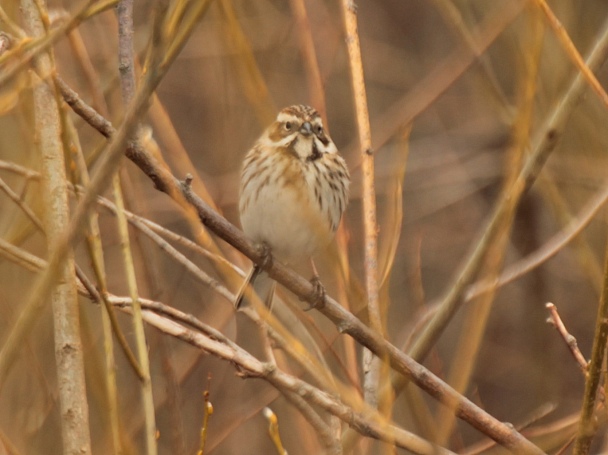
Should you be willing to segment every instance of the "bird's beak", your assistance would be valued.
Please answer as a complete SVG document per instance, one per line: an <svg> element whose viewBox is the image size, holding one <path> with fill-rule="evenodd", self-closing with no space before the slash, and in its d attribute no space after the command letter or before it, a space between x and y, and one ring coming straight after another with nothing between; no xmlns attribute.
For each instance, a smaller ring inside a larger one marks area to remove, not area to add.
<svg viewBox="0 0 608 455"><path fill-rule="evenodd" d="M303 123L300 129L300 133L301 133L306 136L308 136L312 134L312 127L310 122L307 122Z"/></svg>

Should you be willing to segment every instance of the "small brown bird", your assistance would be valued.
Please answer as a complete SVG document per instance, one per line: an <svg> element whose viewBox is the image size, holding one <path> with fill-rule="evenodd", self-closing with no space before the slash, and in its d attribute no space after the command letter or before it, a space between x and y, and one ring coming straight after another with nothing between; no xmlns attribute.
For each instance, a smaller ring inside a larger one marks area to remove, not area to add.
<svg viewBox="0 0 608 455"><path fill-rule="evenodd" d="M286 263L295 263L310 259L317 250L328 245L332 240L348 201L350 178L346 164L323 126L322 119L315 109L302 105L294 105L281 110L275 121L265 131L247 154L243 164L241 179L239 208L243 230L253 242L269 248L273 256ZM255 264L236 298L235 308L242 306L244 291L250 283L260 298L270 307L275 283Z"/></svg>

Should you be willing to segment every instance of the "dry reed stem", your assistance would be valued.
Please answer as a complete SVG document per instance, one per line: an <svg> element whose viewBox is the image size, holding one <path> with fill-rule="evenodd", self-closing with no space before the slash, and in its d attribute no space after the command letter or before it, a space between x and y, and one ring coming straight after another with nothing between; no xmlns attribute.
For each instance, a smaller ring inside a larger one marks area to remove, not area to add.
<svg viewBox="0 0 608 455"><path fill-rule="evenodd" d="M494 282L500 273L508 245L518 199L509 199L510 188L515 184L525 159L525 153L529 145L529 138L531 131L543 34L542 24L533 13L527 21L526 28L530 32L521 38L527 45L528 51L523 57L522 68L519 73L517 109L512 130L512 146L508 148L505 166L506 172L502 186L503 197L509 201L500 227L493 242L489 248L481 274L483 280ZM453 357L452 365L446 381L461 393L465 393L469 385L481 346L493 301L498 288L494 286L480 296L471 306L467 308L461 336ZM439 437L436 441L442 445L447 443L456 423L453 414L442 408L437 416Z"/></svg>
<svg viewBox="0 0 608 455"><path fill-rule="evenodd" d="M308 89L312 107L313 105L321 116L325 127L329 130L325 93L317 58L310 24L304 0L290 0L291 7L294 17L300 43Z"/></svg>
<svg viewBox="0 0 608 455"><path fill-rule="evenodd" d="M93 64L79 29L77 28L68 33L68 38L71 50L86 82L93 100L92 104L103 116L108 116L109 112L102 92L98 82L98 74Z"/></svg>
<svg viewBox="0 0 608 455"><path fill-rule="evenodd" d="M606 351L606 345L608 338L608 241L607 243L606 250L603 287L598 309L591 358L588 365L588 372L586 380L582 406L576 439L573 453L576 455L584 455L589 453L592 440L597 430L597 421L594 416L595 412L595 404L599 386L603 373L604 358Z"/></svg>
<svg viewBox="0 0 608 455"><path fill-rule="evenodd" d="M38 272L46 266L46 261L8 242L2 238L0 238L0 256L4 257L8 260L27 270L34 272Z"/></svg>
<svg viewBox="0 0 608 455"><path fill-rule="evenodd" d="M451 0L431 0L435 7L444 18L445 22L451 27L461 40L471 51L480 64L481 73L480 82L486 87L492 98L493 104L498 108L505 121L511 121L513 116L511 103L505 94L500 84L492 67L491 61L479 47L474 36L469 30L469 26L465 21L457 7Z"/></svg>
<svg viewBox="0 0 608 455"><path fill-rule="evenodd" d="M567 204L565 196L560 189L554 177L548 169L540 177L539 182L539 189L543 197L554 212L556 220L560 223L562 229L568 228L572 222L583 224L581 219L577 216L573 214ZM587 240L584 235L577 235L572 240L572 247L575 252L580 266L584 271L583 275L587 280L588 284L593 287L599 297L601 290L601 284L603 276L602 270L595 252Z"/></svg>
<svg viewBox="0 0 608 455"><path fill-rule="evenodd" d="M498 200L480 239L454 282L446 292L438 310L427 325L423 333L414 343L413 347L409 351L413 358L420 360L424 358L464 301L465 290L472 282L478 272L486 253L502 223L503 218L507 213L511 203L518 200L533 183L538 175L548 157L555 148L559 139L563 133L572 111L577 104L586 86L584 78L579 72L556 108L546 122L533 146L532 151L510 191L504 194L502 198ZM604 52L608 44L608 24L606 24L596 45L589 56L587 65L591 68L597 68L604 60Z"/></svg>
<svg viewBox="0 0 608 455"><path fill-rule="evenodd" d="M220 237L235 247L252 260L262 266L265 262L258 249L251 245L241 232L216 213L190 189L189 185L181 183L165 169L158 166L157 161L135 143L127 151L127 155L155 184L157 189L166 193L188 211L194 209L203 223ZM420 365L416 363L344 309L328 295L323 306L317 308L336 325L339 330L352 336L379 356L387 354L393 367L398 371L407 376L438 400L445 401L456 395L454 391ZM462 418L503 445L525 453L540 453L537 448L506 425L498 421L463 397L455 398L458 403L457 414ZM264 265L270 276L302 299L310 302L315 294L311 283L278 261ZM99 129L105 135L111 136L113 127L89 107L67 86L59 84L68 103L86 120Z"/></svg>
<svg viewBox="0 0 608 455"><path fill-rule="evenodd" d="M0 21L4 24L10 29L10 33L21 39L27 36L26 32L17 24L12 21L8 15L0 5Z"/></svg>
<svg viewBox="0 0 608 455"><path fill-rule="evenodd" d="M234 60L235 68L245 96L250 104L254 106L256 114L259 124L265 126L271 123L275 116L276 109L271 99L267 86L253 54L251 47L239 23L231 0L218 0L218 4L223 19L222 24L225 28L223 35L229 52L238 54L239 58Z"/></svg>
<svg viewBox="0 0 608 455"><path fill-rule="evenodd" d="M593 73L593 70L585 62L573 43L566 30L548 5L545 0L534 0L538 6L546 16L549 24L559 40L564 50L585 79L587 83L600 99L606 108L608 108L608 95L603 88Z"/></svg>
<svg viewBox="0 0 608 455"><path fill-rule="evenodd" d="M80 239L88 211L95 201L96 196L108 186L112 176L118 169L120 162L119 158L124 150L124 145L134 128L136 123L146 107L149 96L161 79L153 67L150 72L144 77L144 81L126 115L123 123L106 147L97 172L92 178L91 183L86 192L74 211L70 222L57 240L49 258L49 265L33 286L20 314L0 351L0 383L4 381L9 368L12 363L24 337L29 333L31 327L40 313L39 309L44 303L44 298L57 280L60 267L67 257L72 244Z"/></svg>
<svg viewBox="0 0 608 455"><path fill-rule="evenodd" d="M501 287L514 281L524 276L550 259L558 253L579 235L589 224L608 201L608 179L604 184L586 203L564 228L555 234L535 251L523 258L507 266L498 278L496 283L491 283L480 281L471 286L464 297L467 302L486 291L491 286L496 286Z"/></svg>
<svg viewBox="0 0 608 455"><path fill-rule="evenodd" d="M192 316L164 304L146 299L141 299L142 307L148 310L194 328L206 336L236 351L246 352L239 346L227 338L223 334L212 327L208 326ZM381 423L381 416L375 415L372 409L362 407L363 403L356 405L347 402L347 407L362 416L360 428L366 429L365 435L377 437L373 428L377 427L388 428L390 433L390 428L398 428L387 422ZM317 404L325 401L327 396L340 396L340 393L323 391L311 385L312 397L305 397L310 402ZM132 299L125 297L109 296L110 302L122 308L131 307ZM246 366L236 362L241 375L259 377L258 372L252 370ZM299 388L295 391L290 387L276 387L287 395L301 394ZM211 352L219 357L234 363L234 358L221 355ZM274 362L268 363L265 363L273 366L269 369L280 371ZM407 446L413 449L416 446L411 444ZM338 409L343 409L343 402Z"/></svg>
<svg viewBox="0 0 608 455"><path fill-rule="evenodd" d="M107 278L97 211L90 212L88 222L86 240L92 267L97 278L98 288L94 288L92 284L88 283L83 273L79 273L78 277L87 290L96 298L98 302L102 302L105 308L101 310L105 369L105 386L107 394L107 408L113 451L119 455L123 455L123 448L121 443L117 385L116 380L116 368L112 332L116 333L117 339L131 366L138 375L142 376L135 358L116 319L113 308L107 299ZM70 117L66 115L65 120L68 135L71 140L72 159L75 165L73 180L88 186L90 178L78 136ZM99 289L99 295L93 294Z"/></svg>
<svg viewBox="0 0 608 455"><path fill-rule="evenodd" d="M144 419L144 428L146 454L151 455L156 455L158 451L156 436L156 420L150 369L150 363L141 309L138 298L139 294L128 230L128 223L124 214L125 207L120 182L119 174L115 173L112 180L114 198L118 209L116 213L118 224L118 229L126 281L133 304L133 316L132 321L134 330L138 362L142 372L141 389ZM118 53L120 84L123 103L126 107L132 102L135 95L136 85L133 36L134 32L133 17L133 0L120 0L116 9L118 24ZM158 34L159 21L157 21L154 35ZM136 127L133 136L138 137L138 127Z"/></svg>
<svg viewBox="0 0 608 455"><path fill-rule="evenodd" d="M196 168L194 164L191 160L176 131L174 125L163 104L156 94L154 94L149 114L155 133L166 147L164 156L178 175L196 172ZM196 191L210 206L219 212L219 209L215 203L198 171L192 185Z"/></svg>
<svg viewBox="0 0 608 455"><path fill-rule="evenodd" d="M475 54L469 46L460 46L434 68L402 97L385 110L383 114L374 119L372 127L374 134L372 145L375 150L379 150L405 125L411 124L413 120L427 109L459 79L477 60ZM489 14L473 32L477 39L475 47L479 53L484 53L520 14L526 3L525 1L513 1L496 8L496 12ZM347 156L359 148L354 140L346 149Z"/></svg>
<svg viewBox="0 0 608 455"><path fill-rule="evenodd" d="M114 357L112 344L112 331L116 336L117 340L129 364L138 378L143 381L144 374L135 356L130 348L126 338L116 318L114 311L107 298L108 291L105 264L103 257L103 250L96 212L92 211L88 221L88 234L86 238L92 266L99 288L99 296L97 301L103 304L106 311L102 317L107 317L108 326L103 327L113 329L104 334L104 347L105 349L108 380L107 386L111 389L115 388L115 384L111 384L116 371L112 371L115 367ZM116 414L112 418L114 425L118 422ZM83 180L89 181L88 176ZM112 389L111 393L115 393Z"/></svg>
<svg viewBox="0 0 608 455"><path fill-rule="evenodd" d="M333 429L329 426L327 422L323 420L310 404L300 396L290 391L282 391L284 396L289 403L293 405L310 425L318 436L324 449L324 453L335 455L340 455L343 453L340 438L332 431Z"/></svg>
<svg viewBox="0 0 608 455"><path fill-rule="evenodd" d="M116 379L116 363L112 333L116 334L119 345L123 350L129 363L139 377L143 376L135 358L116 319L114 310L107 298L107 289L105 267L98 223L96 217L92 214L89 223L89 235L87 239L94 270L97 276L97 281L101 289L101 295L97 296L104 306L101 312L103 340L103 347L105 366L105 375L104 380L107 396L108 417L112 441L112 449L119 455L124 454L120 436L120 424L118 400L118 391ZM83 277L79 277L82 283L86 286Z"/></svg>
<svg viewBox="0 0 608 455"><path fill-rule="evenodd" d="M97 2L94 0L87 0L82 6L69 20L40 37L24 39L23 48L18 45L10 51L0 55L0 66L4 65L10 62L11 64L8 68L4 68L0 76L0 86L4 85L27 66L38 55L45 52L60 39L72 30L77 27L85 20L110 8L116 4L118 0L109 0L105 2ZM21 59L15 61L10 60L21 54Z"/></svg>
<svg viewBox="0 0 608 455"><path fill-rule="evenodd" d="M149 455L155 455L158 451L156 439L156 425L155 410L152 392L152 386L150 370L150 363L141 310L138 298L139 294L135 269L128 230L128 223L124 214L124 202L118 174L113 176L113 192L117 207L118 230L126 282L129 290L129 294L133 302L133 316L132 321L134 330L138 363L142 374L140 378L145 427L146 451Z"/></svg>
<svg viewBox="0 0 608 455"><path fill-rule="evenodd" d="M356 8L353 2L349 0L342 0L342 8L345 25L347 49L348 53L354 102L356 110L356 119L362 163L363 185L364 262L367 303L367 310L371 328L380 334L385 334L382 311L380 306L378 276L378 229L376 217L376 204L374 164L367 99L357 24ZM376 408L380 400L379 391L379 384L385 382L381 376L381 368L382 364L379 358L375 358L369 350L363 350L363 384L365 400Z"/></svg>
<svg viewBox="0 0 608 455"><path fill-rule="evenodd" d="M287 374L270 364L259 361L236 345L228 346L220 341L189 330L176 322L169 320L149 311L144 310L143 316L147 323L163 332L179 339L221 358L228 360L237 365L242 372L250 376L264 379L280 390L287 390L295 394L335 415L364 434L386 441L393 441L400 447L406 448L416 453L441 454L448 454L452 452L433 445L412 434L394 426L379 425L376 421L368 419L363 415L342 404L338 399L316 388L297 378ZM142 307L145 302L142 298Z"/></svg>
<svg viewBox="0 0 608 455"><path fill-rule="evenodd" d="M66 251L65 257L55 271L57 281L49 284L48 293L41 299L44 304L49 294L52 306L55 355L57 374L57 386L61 416L60 421L64 455L91 454L91 445L82 342L80 335L80 322L72 251ZM34 129L38 136L38 156L42 164L42 175L41 186L46 210L44 224L48 251L52 254L56 242L61 238L64 227L70 220L64 154L61 132L62 128L58 94L52 82L40 81L36 73L31 71L33 89ZM22 0L20 4L26 28L33 37L42 37L47 33L48 19L45 3ZM34 65L40 74L49 74L55 71L53 52L36 54Z"/></svg>

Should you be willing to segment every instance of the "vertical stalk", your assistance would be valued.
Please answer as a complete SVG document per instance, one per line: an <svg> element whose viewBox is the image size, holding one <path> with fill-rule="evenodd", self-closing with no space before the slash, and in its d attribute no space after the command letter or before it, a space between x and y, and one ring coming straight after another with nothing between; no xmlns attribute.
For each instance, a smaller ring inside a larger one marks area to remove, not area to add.
<svg viewBox="0 0 608 455"><path fill-rule="evenodd" d="M380 334L384 334L381 311L379 301L377 253L378 255L377 238L378 229L376 217L376 209L374 171L374 160L371 142L371 135L363 70L357 24L357 18L354 3L348 0L343 0L342 4L345 23L347 48L350 63L353 92L356 110L359 141L362 153L363 193L363 208L365 267L368 315L371 327ZM363 363L364 375L364 390L365 400L376 408L378 404L378 385L380 381L381 362L373 357L371 351L365 350Z"/></svg>
<svg viewBox="0 0 608 455"><path fill-rule="evenodd" d="M109 311L112 311L106 299L107 289L106 271L103 254L103 249L97 211L91 211L88 222L88 230L86 239L93 269L96 277L100 298L106 305L101 308L105 365L106 369L105 384L107 395L107 403L108 417L112 442L112 453L116 455L123 455L123 451L120 436L120 423L118 409L118 396L116 380L116 368L113 345L111 317ZM85 187L90 184L90 178L77 133L70 118L66 116L65 126L73 147L72 159L75 164L77 170L74 182L78 181Z"/></svg>
<svg viewBox="0 0 608 455"><path fill-rule="evenodd" d="M64 259L57 264L56 279L50 290L54 327L55 354L62 429L63 453L67 455L82 455L91 454L88 409L84 370L84 360L80 335L80 325L73 259L72 253L68 252ZM38 138L42 175L41 188L46 210L44 222L47 240L48 249L52 251L70 220L63 145L61 137L61 121L57 97L52 79L42 80L32 71L35 132ZM21 6L26 27L33 37L43 37L46 33L48 19L44 0L37 1L22 0ZM38 72L43 78L54 71L53 56L50 52L39 54L34 61Z"/></svg>
<svg viewBox="0 0 608 455"><path fill-rule="evenodd" d="M131 252L127 222L124 213L124 205L120 183L119 174L114 174L113 187L117 208L117 216L125 269L129 291L133 304L133 323L134 327L138 360L143 376L141 390L143 403L145 427L146 453L150 455L157 455L156 426L155 413L148 352L140 304L138 298L137 280L135 274L135 268ZM132 102L136 89L133 41L133 0L121 0L117 7L119 42L119 66L123 103L127 105Z"/></svg>
<svg viewBox="0 0 608 455"><path fill-rule="evenodd" d="M589 453L591 443L593 437L597 430L597 426L594 417L595 404L596 396L602 373L602 369L608 336L608 241L605 256L604 279L601 298L596 321L596 326L591 359L589 363L589 370L585 386L585 390L574 451L574 455L584 455Z"/></svg>

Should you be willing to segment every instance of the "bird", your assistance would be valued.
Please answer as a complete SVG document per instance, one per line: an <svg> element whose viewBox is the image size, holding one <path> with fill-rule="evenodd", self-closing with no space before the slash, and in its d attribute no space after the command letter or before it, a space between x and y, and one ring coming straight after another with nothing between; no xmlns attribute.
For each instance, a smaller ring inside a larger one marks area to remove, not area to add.
<svg viewBox="0 0 608 455"><path fill-rule="evenodd" d="M346 163L323 125L322 118L314 108L304 105L292 105L281 110L272 124L265 130L245 156L240 177L239 210L241 223L244 233L254 244L259 246L264 256L278 259L288 265L310 260L314 271L313 284L323 290L311 257L319 250L327 246L333 238L347 205L349 196L350 175ZM275 282L255 263L235 298L235 309L241 308L248 299L244 298L249 285L269 308L272 304Z"/></svg>

